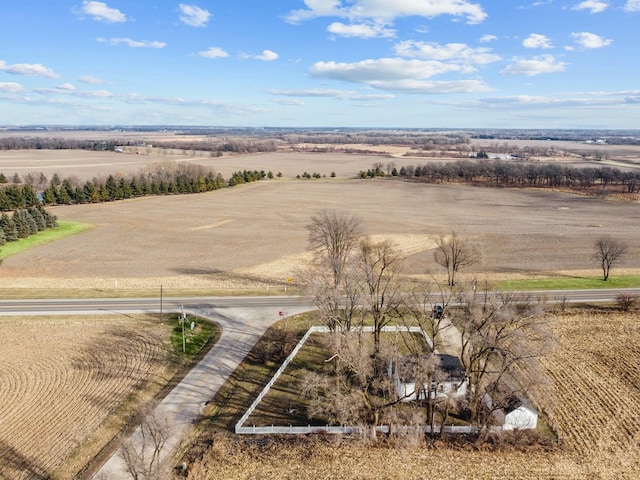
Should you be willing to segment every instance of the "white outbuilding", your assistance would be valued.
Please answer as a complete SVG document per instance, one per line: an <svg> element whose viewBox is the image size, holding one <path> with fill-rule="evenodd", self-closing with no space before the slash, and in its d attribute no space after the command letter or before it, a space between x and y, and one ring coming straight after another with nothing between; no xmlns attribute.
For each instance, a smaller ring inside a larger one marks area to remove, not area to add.
<svg viewBox="0 0 640 480"><path fill-rule="evenodd" d="M513 399L505 409L504 407L502 414L504 418L502 429L503 431L512 430L520 430L535 429L537 428L538 412L528 400L523 398Z"/></svg>

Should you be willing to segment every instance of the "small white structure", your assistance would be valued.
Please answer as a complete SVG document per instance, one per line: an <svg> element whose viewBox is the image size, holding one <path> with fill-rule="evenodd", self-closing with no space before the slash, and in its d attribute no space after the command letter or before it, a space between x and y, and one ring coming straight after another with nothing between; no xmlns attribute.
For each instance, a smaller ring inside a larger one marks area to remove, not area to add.
<svg viewBox="0 0 640 480"><path fill-rule="evenodd" d="M403 357L396 367L396 380L397 396L403 402L409 402L426 399L429 394L429 398L461 397L466 395L468 382L459 359L455 356L443 354L434 354L438 362L431 386L425 385L416 385L415 374L415 359L412 357Z"/></svg>
<svg viewBox="0 0 640 480"><path fill-rule="evenodd" d="M538 412L529 401L523 398L513 399L513 401L497 415L504 418L502 427L502 431L513 430L537 429Z"/></svg>

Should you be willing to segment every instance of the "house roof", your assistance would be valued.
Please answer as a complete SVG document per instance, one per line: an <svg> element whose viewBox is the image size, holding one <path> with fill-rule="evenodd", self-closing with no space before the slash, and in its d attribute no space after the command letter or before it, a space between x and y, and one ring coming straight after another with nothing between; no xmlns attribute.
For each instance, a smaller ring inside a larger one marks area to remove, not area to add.
<svg viewBox="0 0 640 480"><path fill-rule="evenodd" d="M437 369L444 374L444 381L459 381L465 379L465 372L458 357L446 354L433 354L437 363ZM406 381L414 381L415 366L417 362L416 357L412 356L405 356L400 359L398 363L398 375ZM419 356L419 360L429 360L428 355Z"/></svg>
<svg viewBox="0 0 640 480"><path fill-rule="evenodd" d="M533 405L526 398L518 397L513 397L508 400L506 407L504 409L505 413L508 414L515 410L519 409L521 407L528 410L533 413L537 414L537 411Z"/></svg>

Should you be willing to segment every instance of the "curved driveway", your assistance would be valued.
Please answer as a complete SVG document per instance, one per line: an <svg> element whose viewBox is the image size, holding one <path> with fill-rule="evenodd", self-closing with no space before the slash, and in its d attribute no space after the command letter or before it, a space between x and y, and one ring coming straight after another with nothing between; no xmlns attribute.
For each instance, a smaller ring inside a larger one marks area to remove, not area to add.
<svg viewBox="0 0 640 480"><path fill-rule="evenodd" d="M166 461L176 449L192 423L201 414L206 403L210 401L263 334L267 328L280 318L280 311L285 315L293 315L312 309L311 306L299 305L289 299L268 297L255 306L225 306L203 305L200 298L197 314L219 323L222 330L220 339L207 354L161 402L156 409L157 418L167 419L171 427L171 433L162 451L161 461ZM117 451L102 467L94 478L101 478L117 480L131 478L124 470L124 462ZM134 443L140 436L140 428L131 436ZM185 309L193 314L196 310L186 304Z"/></svg>

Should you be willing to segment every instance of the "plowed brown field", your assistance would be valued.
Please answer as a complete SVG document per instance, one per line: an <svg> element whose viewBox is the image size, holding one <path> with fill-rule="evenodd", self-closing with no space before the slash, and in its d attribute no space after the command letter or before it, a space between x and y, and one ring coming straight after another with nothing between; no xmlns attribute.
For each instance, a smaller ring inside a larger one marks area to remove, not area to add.
<svg viewBox="0 0 640 480"><path fill-rule="evenodd" d="M93 440L94 451L82 451L89 457L78 459L80 468L102 445L96 439L109 416L139 387L150 381L166 383L170 378L167 368L167 327L148 320L105 316L86 317L44 318L0 318L0 463L0 478L14 480L52 477L63 464L86 441ZM69 471L62 478L71 478Z"/></svg>

